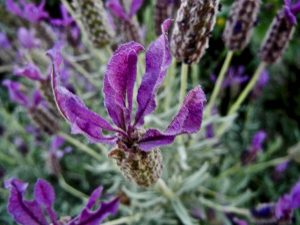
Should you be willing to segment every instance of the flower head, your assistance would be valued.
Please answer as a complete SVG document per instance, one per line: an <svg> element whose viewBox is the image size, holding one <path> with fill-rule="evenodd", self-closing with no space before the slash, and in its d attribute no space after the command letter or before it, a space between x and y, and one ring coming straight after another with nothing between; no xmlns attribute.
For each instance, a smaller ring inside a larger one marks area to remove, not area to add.
<svg viewBox="0 0 300 225"><path fill-rule="evenodd" d="M16 222L22 225L49 225L49 221L54 225L61 224L53 208L53 206L55 199L55 193L53 188L47 181L40 179L35 183L34 192L34 199L29 201L24 199L24 195L27 188L28 184L18 179L12 179L5 181L5 187L11 192L8 201L7 210ZM101 203L96 210L91 210L96 204L97 200L101 197L102 187L99 187L92 193L84 209L77 215L64 224L67 225L93 225L101 223L108 215L116 213L119 203L118 199L116 198L106 203Z"/></svg>
<svg viewBox="0 0 300 225"><path fill-rule="evenodd" d="M113 55L108 64L104 79L103 91L104 95L104 103L113 125L94 112L88 109L80 99L59 84L59 68L60 62L58 53L55 49L49 52L53 62L52 82L56 103L63 116L71 125L73 133L81 133L88 137L90 141L118 144L119 151L121 149L122 154L138 152L138 154L147 155L146 153L165 145L171 144L177 135L195 133L200 129L202 118L202 113L205 100L205 96L200 86L196 87L188 93L178 113L167 128L163 131L151 128L145 131L142 127L144 123L144 118L155 110L156 106L156 93L163 81L171 61L171 57L167 37L167 31L171 24L171 20L166 20L162 26L163 34L155 41L150 45L146 53L146 71L137 95L137 112L133 118L133 91L136 78L138 53L144 49L143 46L135 42L131 42L121 45ZM103 135L102 130L108 131L112 133L111 135Z"/></svg>
<svg viewBox="0 0 300 225"><path fill-rule="evenodd" d="M40 4L38 5L33 4L35 3L29 3L25 1L27 0L18 0L18 4L12 0L6 0L6 7L9 12L13 14L29 21L29 22L36 23L44 19L48 18L48 14L44 9L46 1L42 0Z"/></svg>
<svg viewBox="0 0 300 225"><path fill-rule="evenodd" d="M0 47L3 49L7 49L11 47L11 44L7 37L6 33L2 32L0 32Z"/></svg>

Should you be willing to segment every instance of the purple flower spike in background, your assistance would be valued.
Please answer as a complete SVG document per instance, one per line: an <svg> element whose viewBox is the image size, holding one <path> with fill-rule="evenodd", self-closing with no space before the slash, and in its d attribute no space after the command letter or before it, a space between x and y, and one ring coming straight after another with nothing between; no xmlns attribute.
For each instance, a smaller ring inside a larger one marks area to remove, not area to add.
<svg viewBox="0 0 300 225"><path fill-rule="evenodd" d="M18 38L20 46L26 49L32 49L40 46L40 41L39 39L35 37L35 33L34 30L29 30L23 27L20 27L18 31Z"/></svg>
<svg viewBox="0 0 300 225"><path fill-rule="evenodd" d="M254 161L255 160L258 153L258 152L262 150L262 146L267 136L267 134L263 131L259 131L253 136L252 140L251 145L248 149L247 151L244 151L241 157L242 163L244 164L248 164Z"/></svg>
<svg viewBox="0 0 300 225"><path fill-rule="evenodd" d="M42 0L40 4L36 5L30 2L26 2L26 0L20 0L15 2L14 0L6 0L6 7L9 12L15 15L25 19L29 21L29 22L36 23L48 18L48 14L45 10L44 8L45 6L46 0Z"/></svg>
<svg viewBox="0 0 300 225"><path fill-rule="evenodd" d="M3 49L7 49L11 47L10 41L8 39L6 33L2 32L0 32L0 48Z"/></svg>
<svg viewBox="0 0 300 225"><path fill-rule="evenodd" d="M200 130L202 119L202 113L205 101L205 95L199 85L188 93L179 111L165 131L154 129L143 130L144 118L155 110L156 106L156 94L163 81L171 61L167 31L171 25L172 20L166 20L162 26L162 35L155 41L151 44L146 52L146 70L140 86L138 90L137 101L137 111L134 118L132 114L133 104L133 91L136 78L138 54L144 49L143 46L135 42L131 42L121 45L114 53L108 64L104 79L104 85L103 89L105 106L114 126L94 112L89 110L79 98L60 85L60 72L59 67L61 63L59 52L55 49L48 52L53 62L52 85L54 92L56 103L63 116L70 123L73 133L81 133L88 137L90 141L114 144L117 146L109 153L110 157L116 159L117 163L126 176L141 186L149 186L156 182L162 173L161 154L158 148L172 143L177 135L194 133ZM108 136L103 134L102 130L111 132L112 134ZM131 165L135 165L134 170Z"/></svg>
<svg viewBox="0 0 300 225"><path fill-rule="evenodd" d="M24 199L24 195L28 185L20 180L16 179L10 179L5 182L5 187L10 191L10 195L8 201L7 209L9 213L18 224L25 225L58 225L63 224L58 219L53 207L55 199L55 193L53 187L46 181L40 178L36 183L34 189L34 199L29 201ZM105 203L100 203L96 210L92 210L96 205L97 200L101 197L102 187L99 187L92 193L84 209L78 214L63 225L99 225L109 214L115 214L118 208L119 202L117 198Z"/></svg>

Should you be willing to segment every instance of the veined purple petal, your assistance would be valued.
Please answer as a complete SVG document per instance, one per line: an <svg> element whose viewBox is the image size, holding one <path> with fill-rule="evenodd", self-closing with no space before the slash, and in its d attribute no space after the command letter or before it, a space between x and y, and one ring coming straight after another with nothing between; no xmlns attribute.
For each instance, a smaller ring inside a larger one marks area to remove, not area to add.
<svg viewBox="0 0 300 225"><path fill-rule="evenodd" d="M23 199L24 192L25 192L27 188L27 184L17 179L12 179L10 180L5 182L5 184L6 188L10 190L10 196L9 196L7 209L9 213L17 223L24 225L48 225L48 224L43 214L41 209L38 204L35 200L29 201Z"/></svg>
<svg viewBox="0 0 300 225"><path fill-rule="evenodd" d="M102 135L102 129L110 131L116 131L107 121L100 116L94 112L88 109L82 101L75 95L59 84L60 83L59 78L60 76L58 72L61 61L60 54L56 50L48 51L48 54L52 60L53 66L51 75L52 87L54 94L55 99L57 106L61 113L65 118L71 124L73 132L80 133L84 134L94 142L96 141L101 142L112 142L113 137L106 137Z"/></svg>
<svg viewBox="0 0 300 225"><path fill-rule="evenodd" d="M110 10L112 14L119 18L123 20L130 20L130 18L127 14L125 10L121 4L119 0L108 0L106 3L106 7Z"/></svg>
<svg viewBox="0 0 300 225"><path fill-rule="evenodd" d="M156 129L150 129L148 130L147 130L143 137L139 142L139 146L141 150L145 151L149 151L156 147L167 145L171 144L175 139L176 136L174 135L169 135L162 132Z"/></svg>
<svg viewBox="0 0 300 225"><path fill-rule="evenodd" d="M53 203L54 205L55 197L55 193L53 187L46 181L42 179L38 179L38 180L35 185L34 189L34 193L35 199L39 205L47 207L52 207Z"/></svg>
<svg viewBox="0 0 300 225"><path fill-rule="evenodd" d="M177 115L173 119L166 131L162 132L154 129L150 129L147 131L139 142L139 147L144 151L149 151L154 148L157 147L170 144L174 141L176 136L178 135L187 133L188 134L197 132L201 127L204 104L206 100L205 95L202 90L200 86L197 86L187 94L181 107Z"/></svg>
<svg viewBox="0 0 300 225"><path fill-rule="evenodd" d="M126 130L130 122L132 107L132 102L134 85L136 78L136 74L138 53L143 50L143 46L135 42L130 42L120 46L114 54L108 63L107 68L104 79L104 85L103 90L105 98L105 105L110 116L115 124L121 129Z"/></svg>
<svg viewBox="0 0 300 225"><path fill-rule="evenodd" d="M130 18L133 17L142 6L144 2L144 0L132 0L131 7L130 6L129 16Z"/></svg>
<svg viewBox="0 0 300 225"><path fill-rule="evenodd" d="M40 81L44 80L43 79L41 72L37 66L31 63L30 63L24 67L20 68L16 68L14 71L15 74L19 76L24 76L32 80Z"/></svg>
<svg viewBox="0 0 300 225"><path fill-rule="evenodd" d="M184 100L183 104L180 109L178 113L174 118L171 123L166 130L166 133L176 135L187 133L188 134L197 132L200 128L201 127L204 104L206 102L206 98L204 93L200 86L197 86L188 93Z"/></svg>
<svg viewBox="0 0 300 225"><path fill-rule="evenodd" d="M296 1L298 2L292 6L291 9L292 13L295 15L299 13L300 11L300 1Z"/></svg>
<svg viewBox="0 0 300 225"><path fill-rule="evenodd" d="M117 198L109 202L100 204L100 206L97 210L93 211L91 210L87 207L83 209L79 216L75 218L66 225L98 225L110 214L115 214L119 206L119 201Z"/></svg>
<svg viewBox="0 0 300 225"><path fill-rule="evenodd" d="M137 99L138 105L137 111L135 119L135 125L140 126L144 124L144 117L154 111L156 107L155 96L158 89L162 83L166 74L168 68L171 63L171 55L169 47L168 36L167 32L171 25L172 20L168 19L163 22L162 28L162 35L155 41L150 45L146 53L146 72L142 80L141 86L139 87Z"/></svg>
<svg viewBox="0 0 300 225"><path fill-rule="evenodd" d="M292 25L296 25L297 24L297 20L295 14L294 14L289 6L284 6L284 11L285 15L289 21Z"/></svg>
<svg viewBox="0 0 300 225"><path fill-rule="evenodd" d="M29 107L30 106L30 102L28 98L24 93L22 90L22 86L20 83L9 80L4 80L3 83L4 86L6 86L9 92L10 99L15 102L25 107Z"/></svg>

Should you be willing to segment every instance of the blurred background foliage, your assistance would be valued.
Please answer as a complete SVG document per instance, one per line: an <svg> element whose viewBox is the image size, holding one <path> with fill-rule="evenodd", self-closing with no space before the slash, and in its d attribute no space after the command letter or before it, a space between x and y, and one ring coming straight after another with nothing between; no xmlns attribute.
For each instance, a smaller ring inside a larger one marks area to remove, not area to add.
<svg viewBox="0 0 300 225"><path fill-rule="evenodd" d="M192 150L187 149L187 154L193 156L186 161L190 167L199 168L199 184L203 181L205 185L195 192L186 192L179 197L187 207L193 208L198 205L201 211L203 202L198 199L199 194L217 200L222 204L233 203L238 206L251 207L262 202L276 201L279 196L288 191L293 184L299 179L299 165L291 163L284 175L278 182L273 179L274 168L270 167L256 171L250 169L243 173L239 173L238 161L243 150L247 149L255 132L261 128L268 134L267 143L264 149L264 154L259 155L258 163L286 155L289 148L300 142L300 49L300 30L298 26L288 49L278 64L267 67L271 79L258 98L249 98L240 111L240 115L231 128L214 147L196 147ZM7 191L3 189L3 179L13 176L21 178L32 185L38 177L46 178L53 184L59 184L57 178L48 174L45 164L50 143L49 138L44 135L32 136L23 127L29 123L26 111L10 102L6 89L1 86L0 91L1 102L0 121L0 175L1 179L0 200L0 224L9 225L13 224L6 211ZM76 151L69 154L62 158L61 163L64 176L68 183L85 193L90 193L92 189L100 184L104 186L107 196L117 194L123 198L125 203L116 218L123 214L131 215L137 212L141 213L146 209L147 224L174 224L182 224L182 219L173 216L173 212L166 201L159 196L157 191L140 190L131 184L122 185L123 179L112 165L113 162L104 158L99 161L93 160L88 156ZM209 49L199 64L199 74L197 78L209 97L215 84L210 77L213 73L217 74L221 67L226 53L221 37L232 0L221 0L222 8L217 20L217 24L210 40ZM242 52L235 55L231 66L236 67L241 65L245 66L245 73L250 77L258 64L258 50L269 25L283 1L264 0L262 6L260 15L250 45ZM175 187L191 176L191 171L185 171L175 166L180 159L180 155L174 155L172 147L168 147L164 152L165 163L170 166L165 172L164 177L168 177L168 185ZM57 199L55 207L61 215L75 215L83 204L81 200L64 191L59 185L55 185ZM147 28L147 43L151 42L155 37L153 26L153 1L147 1L138 15L139 21L143 21ZM15 36L15 30L19 23L13 16L6 13L3 0L0 3L0 30L6 32L11 36ZM223 116L232 102L230 90L223 90L219 111ZM52 17L59 17L59 0L47 0L47 9ZM179 202L171 202L178 211L177 215L186 216ZM232 166L237 165L233 171L222 178L222 173ZM12 74L6 73L0 73L0 83ZM223 216L207 210L206 215L218 218ZM205 161L209 162L210 175L200 170L205 170ZM101 103L91 104L99 111ZM76 136L80 141L85 142L84 138ZM193 82L191 76L189 82L191 88ZM300 221L300 216L298 212L296 220ZM127 198L131 199L128 204ZM164 206L162 211L160 205Z"/></svg>

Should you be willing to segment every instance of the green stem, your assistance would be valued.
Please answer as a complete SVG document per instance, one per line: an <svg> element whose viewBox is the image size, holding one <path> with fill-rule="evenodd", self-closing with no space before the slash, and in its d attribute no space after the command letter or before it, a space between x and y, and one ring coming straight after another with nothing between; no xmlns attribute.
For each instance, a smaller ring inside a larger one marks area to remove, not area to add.
<svg viewBox="0 0 300 225"><path fill-rule="evenodd" d="M71 144L78 148L80 150L91 156L95 159L99 161L102 161L102 156L100 155L94 150L81 142L77 140L71 136L65 133L61 132L57 135L63 136L62 137Z"/></svg>
<svg viewBox="0 0 300 225"><path fill-rule="evenodd" d="M167 198L168 199L170 200L174 198L175 194L174 193L167 185L164 181L164 180L160 178L159 180L158 178L157 185L162 192Z"/></svg>
<svg viewBox="0 0 300 225"><path fill-rule="evenodd" d="M241 208L239 207L229 206L225 206L217 204L213 202L202 197L200 197L199 200L201 204L205 206L216 210L225 213L233 213L239 215L244 216L248 218L250 217L250 214L248 209Z"/></svg>
<svg viewBox="0 0 300 225"><path fill-rule="evenodd" d="M59 185L66 191L74 196L79 198L83 200L84 201L86 201L88 198L88 196L74 188L74 187L71 186L67 183L62 175L60 175L59 178Z"/></svg>
<svg viewBox="0 0 300 225"><path fill-rule="evenodd" d="M264 170L269 167L278 165L290 159L289 155L284 157L282 157L271 160L270 161L253 164L246 166L244 166L242 170L240 163L237 164L230 168L226 170L217 177L217 179L221 178L228 177L234 174L247 173L253 173L258 172L262 170Z"/></svg>
<svg viewBox="0 0 300 225"><path fill-rule="evenodd" d="M234 114L240 107L243 102L251 91L255 85L257 81L260 76L262 71L265 69L266 65L264 62L261 62L254 74L251 80L247 85L236 101L231 107L229 110L228 115Z"/></svg>
<svg viewBox="0 0 300 225"><path fill-rule="evenodd" d="M173 94L171 90L172 90L173 82L175 75L176 61L174 58L172 61L171 67L169 68L165 82L166 96L164 102L165 111L169 110L169 106L170 107Z"/></svg>
<svg viewBox="0 0 300 225"><path fill-rule="evenodd" d="M186 94L187 87L188 73L188 65L184 63L182 63L181 68L181 82L180 93L179 100L180 104L183 103L184 98Z"/></svg>
<svg viewBox="0 0 300 225"><path fill-rule="evenodd" d="M199 77L199 71L200 73L199 69L199 65L197 64L193 64L192 67L192 83L194 88L198 83Z"/></svg>
<svg viewBox="0 0 300 225"><path fill-rule="evenodd" d="M233 56L233 51L228 51L224 62L220 72L217 79L216 83L214 87L213 92L210 98L208 105L206 106L205 115L209 116L211 113L212 108L214 105L218 95L220 93L223 81L226 73L228 69Z"/></svg>
<svg viewBox="0 0 300 225"><path fill-rule="evenodd" d="M133 222L137 222L140 218L141 217L140 214L136 214L136 215L120 218L121 219L112 220L108 222L101 224L104 225L112 225L127 224L132 224Z"/></svg>

